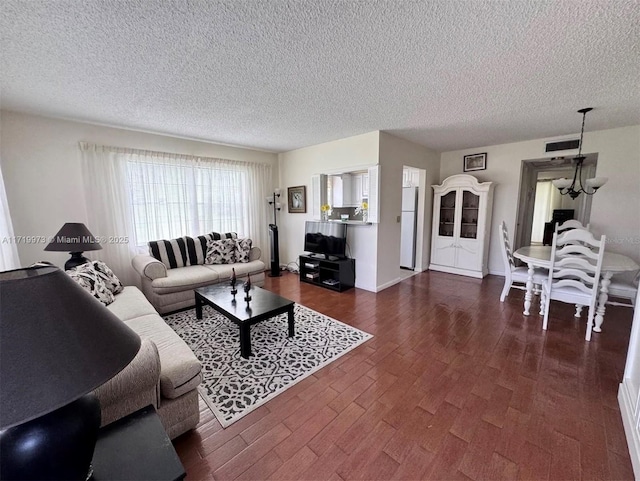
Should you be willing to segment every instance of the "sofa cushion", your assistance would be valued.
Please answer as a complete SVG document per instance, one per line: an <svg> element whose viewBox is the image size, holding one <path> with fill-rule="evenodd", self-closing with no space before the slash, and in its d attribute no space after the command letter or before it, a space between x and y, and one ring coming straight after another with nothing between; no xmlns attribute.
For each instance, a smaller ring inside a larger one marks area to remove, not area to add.
<svg viewBox="0 0 640 481"><path fill-rule="evenodd" d="M220 240L211 240L207 242L207 251L205 260L205 264L231 264L235 262L235 254L236 248L234 239L222 239Z"/></svg>
<svg viewBox="0 0 640 481"><path fill-rule="evenodd" d="M230 280L232 275L232 269L235 269L236 275L238 277L243 277L249 274L256 274L265 270L265 264L260 260L243 263L212 265L202 266L216 273L218 277L218 282Z"/></svg>
<svg viewBox="0 0 640 481"><path fill-rule="evenodd" d="M135 287L131 286L125 286L123 291L116 295L114 302L106 307L119 318L123 321L127 321L134 318L153 314L157 314L154 308L149 302L141 291Z"/></svg>
<svg viewBox="0 0 640 481"><path fill-rule="evenodd" d="M161 363L160 380L161 394L165 397L173 399L197 387L201 380L201 364L188 346L164 321L157 313L135 318L124 322L141 337L152 340L157 347Z"/></svg>
<svg viewBox="0 0 640 481"><path fill-rule="evenodd" d="M218 273L203 265L204 266L189 266L178 269L168 269L166 277L159 278L151 281L151 285L155 292L159 294L164 294L192 289L206 285L218 282L219 277Z"/></svg>
<svg viewBox="0 0 640 481"><path fill-rule="evenodd" d="M250 254L252 246L252 241L249 237L244 239L235 239L235 262L240 263L244 263L249 262L250 258Z"/></svg>

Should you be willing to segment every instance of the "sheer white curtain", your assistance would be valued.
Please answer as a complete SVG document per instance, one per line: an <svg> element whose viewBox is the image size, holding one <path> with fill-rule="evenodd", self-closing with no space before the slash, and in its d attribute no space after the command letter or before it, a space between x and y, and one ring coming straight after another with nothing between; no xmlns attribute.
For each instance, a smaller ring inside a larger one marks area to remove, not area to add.
<svg viewBox="0 0 640 481"><path fill-rule="evenodd" d="M133 229L132 212L130 207L127 168L126 161L120 153L107 147L99 146L82 142L80 148L87 206L87 226L92 233L100 238L103 250L87 253L89 257L102 259L126 285L138 285L140 280L131 267L131 260L136 251L131 235Z"/></svg>
<svg viewBox="0 0 640 481"><path fill-rule="evenodd" d="M4 271L19 268L20 263L11 220L1 167L0 168L0 202L1 206L0 213L0 271Z"/></svg>
<svg viewBox="0 0 640 481"><path fill-rule="evenodd" d="M115 210L110 217L116 215L128 219L125 232L130 241L127 256L127 265L137 248L146 250L146 243L151 240L176 238L186 235L195 236L212 232L237 232L240 237L250 237L255 245L266 251L268 240L266 205L265 198L268 194L271 181L271 166L263 164L130 149L94 146L81 143L81 150L88 163L113 164L107 173L102 167L86 172L89 177L87 184L114 184L105 192L101 192L94 201L101 202L101 207L92 206L90 210L100 212L100 216L110 216L109 206L113 203L124 208ZM122 246L117 246L121 255L126 254ZM105 176L109 176L111 180L105 182ZM115 221L110 219L109 224L113 226Z"/></svg>
<svg viewBox="0 0 640 481"><path fill-rule="evenodd" d="M558 189L554 187L550 180L541 180L536 183L536 187L534 211L532 228L531 241L534 242L542 243L544 234L544 223L551 221L553 210L560 207L562 200Z"/></svg>
<svg viewBox="0 0 640 481"><path fill-rule="evenodd" d="M271 181L272 177L272 171L270 165L255 163L251 163L246 166L249 172L247 187L252 199L247 205L247 210L246 215L252 235L253 245L261 248L262 252L262 259L267 265L269 257L269 249L268 226L270 221L269 212L270 211L269 204L265 201L266 197L273 193L273 189Z"/></svg>

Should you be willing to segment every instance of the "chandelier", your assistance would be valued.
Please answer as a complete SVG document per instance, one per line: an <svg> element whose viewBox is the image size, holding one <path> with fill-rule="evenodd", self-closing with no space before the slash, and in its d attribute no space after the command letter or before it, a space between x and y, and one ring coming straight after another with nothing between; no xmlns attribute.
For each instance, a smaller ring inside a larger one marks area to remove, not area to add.
<svg viewBox="0 0 640 481"><path fill-rule="evenodd" d="M584 128L586 113L590 112L594 108L584 108L577 111L583 115L578 156L573 159L575 163L575 170L573 180L562 178L553 180L552 184L559 189L561 195L568 195L573 199L577 198L582 193L588 195L592 195L609 180L604 177L597 177L585 180L583 186L582 175L582 169L584 161L586 157L581 155L583 140ZM586 189L592 189L591 191Z"/></svg>

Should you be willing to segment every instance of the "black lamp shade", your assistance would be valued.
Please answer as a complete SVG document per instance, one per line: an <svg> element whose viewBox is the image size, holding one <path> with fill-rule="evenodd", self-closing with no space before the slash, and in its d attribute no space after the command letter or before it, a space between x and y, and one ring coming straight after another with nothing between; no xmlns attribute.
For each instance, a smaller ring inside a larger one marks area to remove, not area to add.
<svg viewBox="0 0 640 481"><path fill-rule="evenodd" d="M66 274L55 267L43 267L0 272L0 429L5 429L42 416L70 403L101 385L122 370L136 355L140 346L140 337Z"/></svg>
<svg viewBox="0 0 640 481"><path fill-rule="evenodd" d="M98 250L103 249L98 241L83 223L65 223L52 240L44 249L46 251L79 252Z"/></svg>

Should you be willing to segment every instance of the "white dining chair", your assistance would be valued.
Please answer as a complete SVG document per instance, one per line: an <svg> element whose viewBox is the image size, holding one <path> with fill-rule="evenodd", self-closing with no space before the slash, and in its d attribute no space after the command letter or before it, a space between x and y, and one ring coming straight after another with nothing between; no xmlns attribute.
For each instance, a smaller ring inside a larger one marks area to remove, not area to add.
<svg viewBox="0 0 640 481"><path fill-rule="evenodd" d="M507 227L504 221L499 225L501 244L500 242L505 274L505 283L499 300L503 303L511 288L526 290L526 285L528 278L528 269L526 266L520 267L516 267L512 253ZM534 285L534 293L537 294L540 292L540 285L547 279L548 273L547 269L537 268L534 271L533 281Z"/></svg>
<svg viewBox="0 0 640 481"><path fill-rule="evenodd" d="M570 219L572 220L568 220L561 224L556 224L556 232L562 232L569 229L581 229L589 231L590 229L590 223L585 226L578 220Z"/></svg>
<svg viewBox="0 0 640 481"><path fill-rule="evenodd" d="M560 233L572 229L580 229L590 231L590 223L585 226L579 221L574 219L570 219L561 224L557 222L553 231ZM576 304L575 308L576 308L574 317L579 318L581 317L581 313L584 306Z"/></svg>
<svg viewBox="0 0 640 481"><path fill-rule="evenodd" d="M635 301L640 281L640 271L638 271L632 281L619 277L614 276L611 278L611 282L608 288L608 294L609 298L606 304L610 305L635 308ZM611 297L618 299L624 299L630 302L620 302L616 300L612 300Z"/></svg>
<svg viewBox="0 0 640 481"><path fill-rule="evenodd" d="M544 306L544 312L543 329L547 331L550 305L552 300L589 307L585 339L590 342L593 327L602 263L604 255L606 236L602 235L599 241L588 231L583 229L572 229L561 233L555 232L553 238L548 279L542 286L542 302Z"/></svg>

